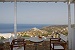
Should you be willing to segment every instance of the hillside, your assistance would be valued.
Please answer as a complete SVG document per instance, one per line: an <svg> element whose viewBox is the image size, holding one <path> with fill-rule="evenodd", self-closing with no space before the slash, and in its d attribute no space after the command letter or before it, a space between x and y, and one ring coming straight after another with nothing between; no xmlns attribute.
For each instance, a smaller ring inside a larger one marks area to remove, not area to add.
<svg viewBox="0 0 75 50"><path fill-rule="evenodd" d="M54 34L58 33L63 34L67 36L68 34L68 26L66 25L52 25L54 26L49 26L41 28L42 29L34 28L30 29L30 30L18 33L20 36L26 37L35 36L40 36L38 35L43 36L47 36L45 37L50 36L53 34Z"/></svg>
<svg viewBox="0 0 75 50"><path fill-rule="evenodd" d="M41 28L41 30L44 30L51 34L54 33L58 32L59 33L66 35L68 34L68 26L66 25L52 25L54 26L49 26Z"/></svg>

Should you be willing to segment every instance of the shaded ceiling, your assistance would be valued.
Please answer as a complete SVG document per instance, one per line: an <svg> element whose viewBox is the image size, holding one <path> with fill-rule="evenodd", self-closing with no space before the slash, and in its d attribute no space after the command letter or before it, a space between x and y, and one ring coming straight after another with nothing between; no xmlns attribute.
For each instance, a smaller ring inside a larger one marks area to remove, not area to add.
<svg viewBox="0 0 75 50"><path fill-rule="evenodd" d="M17 2L68 2L68 0L17 0ZM14 2L16 0L0 0L0 2ZM74 0L70 0L71 3L74 3Z"/></svg>

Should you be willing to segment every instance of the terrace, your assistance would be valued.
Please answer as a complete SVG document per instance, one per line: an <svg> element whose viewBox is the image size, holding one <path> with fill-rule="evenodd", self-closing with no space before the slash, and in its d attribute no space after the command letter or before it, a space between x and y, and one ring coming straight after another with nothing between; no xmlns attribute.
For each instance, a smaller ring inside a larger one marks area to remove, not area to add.
<svg viewBox="0 0 75 50"><path fill-rule="evenodd" d="M17 19L16 21L17 17L16 19L17 15L17 2L56 2L54 3L59 2L67 2L68 4L67 3L68 7L68 46L69 50L74 50L75 49L74 45L75 47L74 43L75 45L75 38L74 40L75 36L74 37L75 33L74 35L75 31L75 26L72 27L71 24L71 14L70 10L71 12L70 8L70 4L74 4L74 15L75 13L75 1L73 0L0 0L0 2L14 2L15 11L13 12L15 13L14 18L15 16L14 21L14 30L15 38L17 38L17 33L16 35L17 29ZM75 14L74 16L74 25L75 23ZM43 50L42 46L40 49L40 46L38 46L40 50L42 48ZM27 48L27 50L29 49L31 48ZM46 41L46 43L47 43L47 42ZM28 47L29 47L29 46L28 45ZM46 47L46 46L45 45L45 47ZM48 50L48 47L47 48ZM33 49L33 48L32 47L32 49Z"/></svg>
<svg viewBox="0 0 75 50"><path fill-rule="evenodd" d="M58 44L58 43L56 43L57 41L61 41L61 45L63 45L64 46L64 44L63 43L65 43L65 49L64 50L68 50L68 46L66 41L63 41L62 39L60 40L61 39L56 37L55 38L51 38L51 37L42 37L41 39L40 37L28 37L27 39L26 37L24 38L24 37L20 37L20 38L18 38L18 40L16 41L16 39L12 41L11 46L9 41L6 41L6 42L4 41L5 43L4 43L4 46L2 46L4 50L54 50L50 47L51 42L50 42L51 40L50 39L56 39L56 40L54 40L55 41L55 44ZM23 41L20 40L25 39ZM22 45L22 42L23 42L23 45ZM59 39L59 40L57 40L57 39ZM44 40L43 42L42 40ZM23 41L25 41L24 43ZM24 47L23 45L25 45ZM60 46L59 48L61 48ZM64 36L62 35L64 37ZM1 46L1 44L0 45ZM61 37L62 38L62 37ZM53 41L53 40L52 41ZM53 43L53 42L52 42ZM65 43L66 42L66 43ZM1 49L1 48L0 49Z"/></svg>

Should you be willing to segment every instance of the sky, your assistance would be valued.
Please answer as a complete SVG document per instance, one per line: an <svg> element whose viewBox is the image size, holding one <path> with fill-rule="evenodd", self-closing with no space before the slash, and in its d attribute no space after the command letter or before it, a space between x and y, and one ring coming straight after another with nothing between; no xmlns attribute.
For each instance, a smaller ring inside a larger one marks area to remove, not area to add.
<svg viewBox="0 0 75 50"><path fill-rule="evenodd" d="M67 3L63 3L59 2L61 3L50 2L46 3L47 2L29 2L31 3L27 2L18 2L17 5L17 23L20 24L68 24L68 7ZM14 3L12 2L13 3L9 2L3 2L5 3L1 2L0 3L0 23L6 23L4 24L10 23L14 23ZM74 23L74 12L73 14L74 10L74 6L75 5L71 4L71 23Z"/></svg>

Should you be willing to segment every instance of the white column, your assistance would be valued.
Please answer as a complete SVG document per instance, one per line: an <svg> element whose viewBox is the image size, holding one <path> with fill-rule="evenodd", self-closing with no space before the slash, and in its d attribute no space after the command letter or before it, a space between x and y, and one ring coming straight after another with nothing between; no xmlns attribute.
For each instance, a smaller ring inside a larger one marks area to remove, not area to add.
<svg viewBox="0 0 75 50"><path fill-rule="evenodd" d="M74 4L74 25L75 23L75 2Z"/></svg>
<svg viewBox="0 0 75 50"><path fill-rule="evenodd" d="M14 33L16 39L17 37L17 4L16 0L14 0Z"/></svg>
<svg viewBox="0 0 75 50"><path fill-rule="evenodd" d="M70 43L72 43L71 34L71 17L70 6L70 0L68 3L68 46L69 50L72 48L72 44Z"/></svg>
<svg viewBox="0 0 75 50"><path fill-rule="evenodd" d="M75 50L75 25L73 28L72 39L72 50ZM75 24L75 2L74 4L74 26Z"/></svg>

